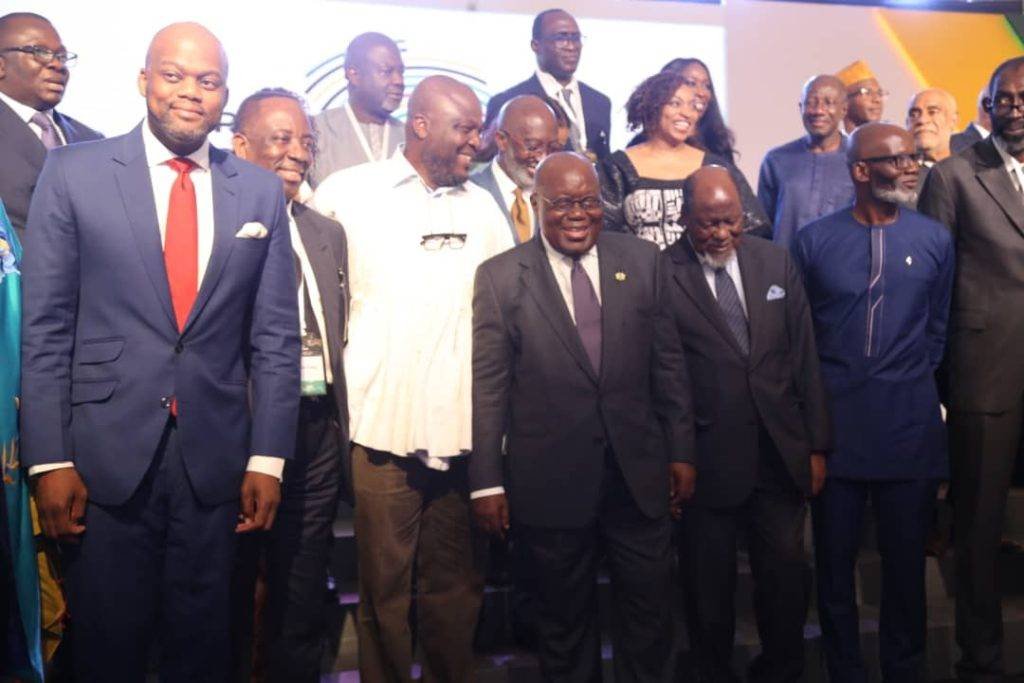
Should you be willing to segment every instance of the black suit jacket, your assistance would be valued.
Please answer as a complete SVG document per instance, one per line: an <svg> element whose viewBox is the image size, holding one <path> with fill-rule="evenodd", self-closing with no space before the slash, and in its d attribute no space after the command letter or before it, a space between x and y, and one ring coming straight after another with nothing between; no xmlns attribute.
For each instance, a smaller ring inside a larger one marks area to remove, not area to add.
<svg viewBox="0 0 1024 683"><path fill-rule="evenodd" d="M769 434L796 486L810 494L810 452L831 449L831 426L814 338L813 322L799 273L787 251L764 239L746 238L739 243L737 253L750 329L750 356L745 358L727 324L689 240L683 237L662 254L663 265L673 279L669 299L672 318L685 353L692 390L696 429L697 481L694 503L715 507L729 507L742 503L756 484L760 454L759 435L761 427Z"/></svg>
<svg viewBox="0 0 1024 683"><path fill-rule="evenodd" d="M0 100L0 196L20 240L24 244L24 232L31 197L46 156L46 149L33 130L5 103ZM54 110L53 117L68 144L100 139L102 135L71 118Z"/></svg>
<svg viewBox="0 0 1024 683"><path fill-rule="evenodd" d="M947 355L944 365L948 405L951 409L974 412L1003 412L1019 402L1024 380L1024 355L1019 351L1024 342L1024 196L1016 190L990 136L957 155L945 159L931 169L918 203L920 211L946 224L954 233L957 263L949 325Z"/></svg>
<svg viewBox="0 0 1024 683"><path fill-rule="evenodd" d="M607 451L613 454L638 508L652 519L668 513L668 461L691 462L693 437L685 363L664 307L664 280L656 246L627 235L607 233L598 238L602 308L602 357L600 377L592 369L539 237L482 263L477 272L473 304L473 451L468 465L471 491L505 485L514 519L526 525L559 528L580 528L591 522L597 514ZM507 437L507 468L503 462L503 439Z"/></svg>
<svg viewBox="0 0 1024 683"><path fill-rule="evenodd" d="M964 130L951 136L950 142L950 146L952 153L956 154L971 147L976 143L984 139L973 124L969 124Z"/></svg>
<svg viewBox="0 0 1024 683"><path fill-rule="evenodd" d="M582 82L579 82L579 86L583 109L587 149L601 159L610 153L609 143L611 102L607 96ZM487 128L507 101L519 95L535 95L543 98L548 97L535 73L529 79L491 97L487 105L484 128Z"/></svg>

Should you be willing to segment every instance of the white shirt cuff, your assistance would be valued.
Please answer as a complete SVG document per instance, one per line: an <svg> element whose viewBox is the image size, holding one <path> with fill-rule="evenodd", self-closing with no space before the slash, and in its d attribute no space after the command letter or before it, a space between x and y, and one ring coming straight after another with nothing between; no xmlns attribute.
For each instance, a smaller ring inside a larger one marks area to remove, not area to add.
<svg viewBox="0 0 1024 683"><path fill-rule="evenodd" d="M278 457L254 455L249 458L246 470L252 472L260 473L276 477L279 481L283 480L283 471L285 464L285 459Z"/></svg>
<svg viewBox="0 0 1024 683"><path fill-rule="evenodd" d="M36 465L28 468L28 474L30 477L54 470L74 467L74 463L71 461L63 461L65 462L60 462Z"/></svg>
<svg viewBox="0 0 1024 683"><path fill-rule="evenodd" d="M474 491L470 493L470 499L473 500L480 498L496 495L502 495L506 492L502 486L498 486Z"/></svg>

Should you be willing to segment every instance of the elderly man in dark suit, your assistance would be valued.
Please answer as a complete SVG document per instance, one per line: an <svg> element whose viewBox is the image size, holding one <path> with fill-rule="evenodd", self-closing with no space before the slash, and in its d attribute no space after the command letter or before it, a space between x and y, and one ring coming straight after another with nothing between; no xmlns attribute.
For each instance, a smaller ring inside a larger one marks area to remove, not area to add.
<svg viewBox="0 0 1024 683"><path fill-rule="evenodd" d="M513 239L516 244L532 239L535 222L530 202L537 165L550 153L558 151L556 118L553 111L541 98L531 95L521 95L511 99L503 106L496 122L495 140L499 154L486 167L471 176L470 180L493 195L500 211L507 217Z"/></svg>
<svg viewBox="0 0 1024 683"><path fill-rule="evenodd" d="M736 186L726 168L709 166L695 172L684 185L684 216L688 235L663 253L663 265L672 277L669 294L672 318L684 350L691 379L696 430L696 463L699 474L694 501L682 510L684 539L680 554L685 577L690 638L701 681L737 681L730 667L735 627L736 543L741 534L747 539L755 583L755 604L763 653L750 665L750 681L797 681L803 671L803 630L809 594L809 573L804 552L805 498L817 494L825 477L825 454L830 446L830 427L809 309L797 269L784 249L759 238L742 238L744 215Z"/></svg>
<svg viewBox="0 0 1024 683"><path fill-rule="evenodd" d="M617 627L613 634L617 681L663 681L672 676L670 602L670 507L691 494L695 477L689 397L683 353L664 311L665 283L655 247L626 235L601 234L602 210L597 172L583 155L557 152L539 166L533 202L540 227L540 237L484 262L477 270L473 307L473 448L469 473L475 518L485 531L502 537L511 526L533 571L540 600L538 624L541 667L546 680L600 681L601 660L595 584L601 548L607 558L614 588Z"/></svg>
<svg viewBox="0 0 1024 683"><path fill-rule="evenodd" d="M1024 415L1024 356L1018 351L1024 343L1024 139L1024 57L1016 57L995 68L984 104L992 119L992 135L933 167L919 201L920 210L946 224L953 232L957 258L946 365L952 480L955 490L954 519L957 575L957 640L963 654L956 670L963 681L1002 681L1002 622L999 589L993 582L1008 491L1021 438Z"/></svg>
<svg viewBox="0 0 1024 683"><path fill-rule="evenodd" d="M951 150L954 154L962 152L990 135L992 122L989 114L985 108L985 99L988 95L988 89L987 85L980 90L977 100L977 110L976 117L961 131L951 136L950 144Z"/></svg>
<svg viewBox="0 0 1024 683"><path fill-rule="evenodd" d="M553 98L563 109L570 121L570 132L567 149L588 154L593 160L609 155L610 101L606 95L577 80L575 76L582 50L582 37L579 26L571 14L560 9L550 9L537 14L533 24L531 48L536 55L538 69L529 79L491 97L488 103L484 124L486 130L505 103L513 97L526 94Z"/></svg>
<svg viewBox="0 0 1024 683"><path fill-rule="evenodd" d="M319 682L323 645L325 591L333 520L346 469L348 450L347 400L342 360L348 303L346 236L340 224L295 201L316 151L316 139L303 101L298 95L280 88L268 88L252 94L240 104L233 126L233 150L239 157L274 172L281 178L290 214L291 244L295 255L299 291L298 300L303 357L299 418L294 458L285 465L281 500L275 525L265 538L257 536L244 548L246 580L239 580L243 615L251 609L255 575L261 553L266 559L267 599L258 647L266 664L265 681Z"/></svg>
<svg viewBox="0 0 1024 683"><path fill-rule="evenodd" d="M100 134L54 109L63 99L69 78L69 67L77 57L67 51L52 24L45 17L20 11L0 17L0 141L0 195L19 238L24 243L24 233L30 199L43 164L47 150L67 144L102 138Z"/></svg>

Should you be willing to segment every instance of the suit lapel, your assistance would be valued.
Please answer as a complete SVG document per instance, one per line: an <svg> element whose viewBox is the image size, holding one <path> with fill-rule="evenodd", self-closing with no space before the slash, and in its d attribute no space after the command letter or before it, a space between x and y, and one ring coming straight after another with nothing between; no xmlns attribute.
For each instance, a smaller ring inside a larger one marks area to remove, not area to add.
<svg viewBox="0 0 1024 683"><path fill-rule="evenodd" d="M177 325L172 306L151 179L144 150L140 125L124 137L122 149L114 156L115 176L122 201L140 257L151 284L171 326L177 333Z"/></svg>
<svg viewBox="0 0 1024 683"><path fill-rule="evenodd" d="M227 154L211 145L209 150L214 214L214 237L210 257L202 279L197 297L185 325L184 334L193 324L207 303L221 276L235 243L234 235L238 227L238 199L235 183L237 172Z"/></svg>
<svg viewBox="0 0 1024 683"><path fill-rule="evenodd" d="M573 356L581 368L594 383L598 384L598 378L583 347L576 327L570 315L560 290L556 282L542 242L538 237L525 251L520 265L524 266L522 277L526 288L559 338Z"/></svg>
<svg viewBox="0 0 1024 683"><path fill-rule="evenodd" d="M672 258L676 265L673 276L677 283L694 302L701 312L739 356L744 356L732 332L725 321L718 304L707 283L702 266L688 241L685 237L677 241L679 247L673 246Z"/></svg>
<svg viewBox="0 0 1024 683"><path fill-rule="evenodd" d="M737 257L743 288L748 321L750 352L749 356L752 367L761 351L760 339L766 313L764 309L767 286L763 279L764 274L763 269L757 268L750 258L750 254L744 249L741 241L737 248Z"/></svg>
<svg viewBox="0 0 1024 683"><path fill-rule="evenodd" d="M27 123L23 120L5 103L0 100L0 139L2 139L5 153L14 153L28 161L32 167L40 171L45 160L46 150L42 143Z"/></svg>
<svg viewBox="0 0 1024 683"><path fill-rule="evenodd" d="M1016 190L1005 168L1003 161L990 136L985 145L979 146L978 164L976 166L976 176L1018 231L1024 234L1024 195Z"/></svg>
<svg viewBox="0 0 1024 683"><path fill-rule="evenodd" d="M342 348L340 324L336 328L331 312L341 310L339 273L339 256L334 254L325 238L321 226L314 222L314 218L308 213L312 210L296 203L293 210L297 229L315 278L321 301L327 330L321 330L321 334L329 335L327 341L332 351L332 362L337 352L333 350Z"/></svg>
<svg viewBox="0 0 1024 683"><path fill-rule="evenodd" d="M480 186L487 190L495 200L500 210L505 217L513 237L513 242L518 244L518 237L510 213L507 209L503 198L492 166L488 165L485 170L480 173Z"/></svg>

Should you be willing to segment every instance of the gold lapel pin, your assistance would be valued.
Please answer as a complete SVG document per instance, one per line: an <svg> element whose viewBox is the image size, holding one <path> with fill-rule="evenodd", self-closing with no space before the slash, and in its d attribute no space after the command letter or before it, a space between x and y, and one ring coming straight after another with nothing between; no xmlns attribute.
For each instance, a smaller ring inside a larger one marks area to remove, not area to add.
<svg viewBox="0 0 1024 683"><path fill-rule="evenodd" d="M614 274L615 281L622 282L626 280L626 273L621 271L619 271Z"/></svg>

